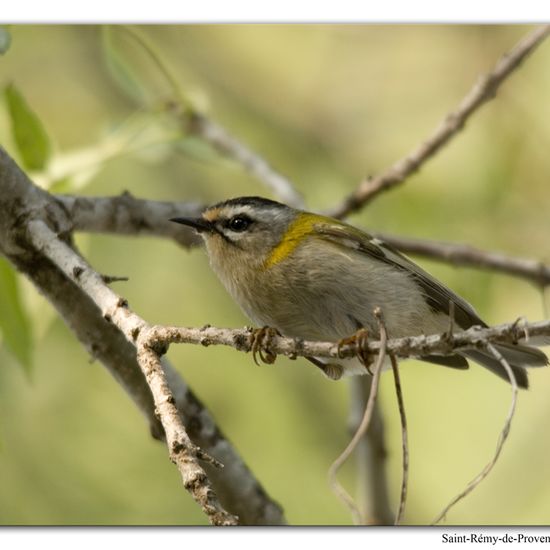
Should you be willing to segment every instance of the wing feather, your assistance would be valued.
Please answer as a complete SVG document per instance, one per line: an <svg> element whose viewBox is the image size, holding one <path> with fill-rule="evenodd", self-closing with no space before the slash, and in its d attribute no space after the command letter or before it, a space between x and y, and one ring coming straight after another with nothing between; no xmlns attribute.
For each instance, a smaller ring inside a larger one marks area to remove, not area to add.
<svg viewBox="0 0 550 550"><path fill-rule="evenodd" d="M450 302L454 303L454 317L457 325L464 329L476 325L487 327L471 305L442 284L392 246L352 226L329 219L315 225L315 231L321 238L328 240L341 247L354 250L367 255L374 259L385 263L405 272L419 287L427 304L435 312L450 315Z"/></svg>

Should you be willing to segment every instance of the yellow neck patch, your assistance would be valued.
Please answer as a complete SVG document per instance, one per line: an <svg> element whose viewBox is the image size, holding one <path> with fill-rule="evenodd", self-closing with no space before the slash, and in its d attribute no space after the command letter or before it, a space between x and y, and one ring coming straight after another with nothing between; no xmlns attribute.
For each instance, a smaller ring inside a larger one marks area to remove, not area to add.
<svg viewBox="0 0 550 550"><path fill-rule="evenodd" d="M291 254L295 248L299 245L306 236L314 231L314 226L324 219L323 217L314 214L302 212L296 218L289 226L280 242L274 247L264 263L264 269L268 269L276 265Z"/></svg>

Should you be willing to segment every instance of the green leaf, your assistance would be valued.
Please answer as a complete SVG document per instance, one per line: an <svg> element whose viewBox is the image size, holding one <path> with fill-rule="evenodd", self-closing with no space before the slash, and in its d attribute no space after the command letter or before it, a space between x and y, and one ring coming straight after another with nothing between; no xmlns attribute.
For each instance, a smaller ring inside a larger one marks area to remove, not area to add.
<svg viewBox="0 0 550 550"><path fill-rule="evenodd" d="M4 27L0 27L0 55L2 55L6 53L9 48L11 44L11 35L9 31Z"/></svg>
<svg viewBox="0 0 550 550"><path fill-rule="evenodd" d="M141 105L146 101L146 92L136 76L114 45L112 37L112 32L107 25L102 28L102 48L108 71L115 82L124 94Z"/></svg>
<svg viewBox="0 0 550 550"><path fill-rule="evenodd" d="M20 154L23 163L26 168L30 170L42 170L46 167L51 155L51 146L50 141L40 120L37 116L30 108L25 99L14 84L9 84L5 89L5 94L9 112L14 140Z"/></svg>
<svg viewBox="0 0 550 550"><path fill-rule="evenodd" d="M0 257L0 329L6 346L29 374L31 368L32 348L31 326L30 321L22 305L19 291L17 275L6 259Z"/></svg>

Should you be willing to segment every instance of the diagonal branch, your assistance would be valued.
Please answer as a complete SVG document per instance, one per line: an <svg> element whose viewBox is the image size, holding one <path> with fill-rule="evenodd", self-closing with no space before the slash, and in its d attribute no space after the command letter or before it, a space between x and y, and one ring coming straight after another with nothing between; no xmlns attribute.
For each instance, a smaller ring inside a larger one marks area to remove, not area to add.
<svg viewBox="0 0 550 550"><path fill-rule="evenodd" d="M243 167L282 200L293 206L298 207L303 205L303 198L296 190L291 181L272 168L265 159L231 134L223 127L202 114L196 109L192 102L184 93L180 85L177 73L167 64L163 57L140 29L127 25L119 27L128 34L139 44L162 75L166 83L171 90L172 99L166 103L165 107L168 112L174 116L185 133L189 132L204 140L222 155L235 161Z"/></svg>
<svg viewBox="0 0 550 550"><path fill-rule="evenodd" d="M536 48L550 33L550 25L545 25L537 28L522 39L510 52L503 55L489 73L481 77L463 99L454 111L450 112L428 138L405 157L397 162L381 175L362 181L354 192L335 208L330 210L330 215L339 218L345 217L364 206L382 192L393 188L402 183L411 175L417 171L459 132L474 112L485 103L495 97L499 87L514 70L518 68L524 59L533 52Z"/></svg>
<svg viewBox="0 0 550 550"><path fill-rule="evenodd" d="M73 281L73 276L67 277L55 264L31 247L26 236L26 225L30 219L44 219L53 227L59 237L70 242L70 235L73 225L63 204L47 193L35 186L0 146L0 252L23 274L28 278L53 306L86 350L106 367L148 420L154 437L164 439L164 431L156 416L152 395L136 360L136 349L113 323L107 322L96 305ZM286 523L281 509L268 495L219 428L207 410L168 362L164 362L164 369L181 416L193 440L224 463L223 470L204 465L219 497L226 508L239 516L241 522L248 525L272 525Z"/></svg>
<svg viewBox="0 0 550 550"><path fill-rule="evenodd" d="M193 443L186 432L177 409L174 397L169 387L159 359L151 349L141 345L140 333L148 330L148 324L128 309L128 304L105 285L100 275L93 271L87 263L53 233L43 221L37 220L29 222L28 227L29 237L34 246L59 267L65 274L84 290L100 308L104 318L117 326L129 341L138 344L138 361L147 380L152 393L156 410L164 430L171 460L175 463L181 474L184 485L214 525L237 525L237 518L228 513L221 505L204 470L199 463L199 458L215 465L219 464Z"/></svg>
<svg viewBox="0 0 550 550"><path fill-rule="evenodd" d="M295 189L290 180L272 168L263 158L233 136L223 127L198 113L194 113L191 118L189 126L191 132L202 139L223 155L234 160L242 166L253 176L273 192L276 197L291 206L299 208L304 205L303 198Z"/></svg>

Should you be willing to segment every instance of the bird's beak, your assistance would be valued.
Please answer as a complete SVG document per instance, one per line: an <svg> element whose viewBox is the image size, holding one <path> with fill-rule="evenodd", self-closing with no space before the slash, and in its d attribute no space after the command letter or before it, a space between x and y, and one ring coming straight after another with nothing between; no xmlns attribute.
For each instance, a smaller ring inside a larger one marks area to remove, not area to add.
<svg viewBox="0 0 550 550"><path fill-rule="evenodd" d="M211 232L213 229L211 223L206 220L202 218L189 218L179 217L170 219L170 221L189 226L196 230L198 233L207 232Z"/></svg>

